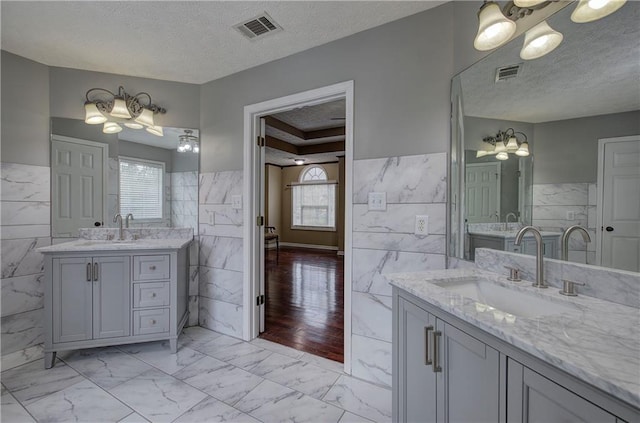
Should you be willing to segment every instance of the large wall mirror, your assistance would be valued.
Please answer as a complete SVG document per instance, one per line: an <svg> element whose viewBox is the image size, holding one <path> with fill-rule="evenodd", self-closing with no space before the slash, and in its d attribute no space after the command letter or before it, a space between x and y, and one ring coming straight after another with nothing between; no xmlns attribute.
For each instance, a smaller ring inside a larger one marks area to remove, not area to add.
<svg viewBox="0 0 640 423"><path fill-rule="evenodd" d="M130 227L190 227L197 231L198 219L198 196L199 154L192 151L178 151L181 136L189 135L198 138L198 130L194 129L164 127L164 136L157 136L146 131L126 128L116 134L106 134L102 132L102 125L88 125L82 120L59 118L51 118L52 206L52 238L77 238L79 228L94 227L115 227L113 220L116 213L133 214L134 220L130 222Z"/></svg>
<svg viewBox="0 0 640 423"><path fill-rule="evenodd" d="M529 245L515 246L513 241L518 227L531 224L542 230L546 257L560 258L560 234L569 226L580 225L588 229L592 241L587 243L577 233L570 239L568 260L639 272L640 252L640 44L640 2L627 2L619 11L595 22L576 24L569 19L574 7L565 7L546 20L550 26L565 36L558 49L538 59L525 61L519 57L523 37L518 37L459 74L452 81L452 122L449 256L473 260L475 248L484 247L529 254L535 254L535 248Z"/></svg>

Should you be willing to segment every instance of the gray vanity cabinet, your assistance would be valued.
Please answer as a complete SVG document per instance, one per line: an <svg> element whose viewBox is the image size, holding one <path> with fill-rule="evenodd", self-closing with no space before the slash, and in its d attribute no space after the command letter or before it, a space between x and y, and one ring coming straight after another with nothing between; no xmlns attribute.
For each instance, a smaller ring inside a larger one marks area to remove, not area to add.
<svg viewBox="0 0 640 423"><path fill-rule="evenodd" d="M52 299L53 327L53 343L128 336L130 332L129 310L130 306L129 256L109 256L107 257L80 257L58 258L52 259L52 281L54 294Z"/></svg>
<svg viewBox="0 0 640 423"><path fill-rule="evenodd" d="M609 423L623 422L606 411L583 398L524 366L515 360L508 359L508 380L509 392L507 406L507 423L514 423L578 422L591 423Z"/></svg>
<svg viewBox="0 0 640 423"><path fill-rule="evenodd" d="M394 373L396 388L394 394L394 421L407 422L499 422L500 386L500 354L494 349L429 313L406 299L399 297L397 319L398 337L394 354L399 371Z"/></svg>

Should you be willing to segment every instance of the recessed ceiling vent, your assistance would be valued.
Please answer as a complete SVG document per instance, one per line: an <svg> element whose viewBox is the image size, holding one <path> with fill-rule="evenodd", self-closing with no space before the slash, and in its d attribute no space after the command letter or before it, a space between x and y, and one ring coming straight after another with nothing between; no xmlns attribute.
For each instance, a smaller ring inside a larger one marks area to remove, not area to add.
<svg viewBox="0 0 640 423"><path fill-rule="evenodd" d="M522 63L518 63L520 64L510 65L498 68L496 71L495 82L505 81L510 79L515 78L522 73Z"/></svg>
<svg viewBox="0 0 640 423"><path fill-rule="evenodd" d="M248 38L252 40L259 38L262 38L267 35L277 32L282 31L282 27L277 24L267 13L263 13L263 14L239 24L234 27Z"/></svg>

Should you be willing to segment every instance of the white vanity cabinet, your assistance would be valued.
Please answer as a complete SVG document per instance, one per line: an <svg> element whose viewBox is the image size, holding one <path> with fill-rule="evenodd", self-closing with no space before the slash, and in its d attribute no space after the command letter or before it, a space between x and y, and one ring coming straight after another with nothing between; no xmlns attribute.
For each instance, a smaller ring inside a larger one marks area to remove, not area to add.
<svg viewBox="0 0 640 423"><path fill-rule="evenodd" d="M44 248L46 277L44 319L45 345L45 368L54 366L56 352L60 351L159 340L169 340L172 353L177 351L177 338L188 319L188 241L178 248L170 249L122 249L116 250L66 251L58 245Z"/></svg>
<svg viewBox="0 0 640 423"><path fill-rule="evenodd" d="M500 354L494 349L429 313L412 302L400 297L397 301L398 332L394 360L397 366L394 371L395 382L394 397L394 421L403 422L499 422L500 386Z"/></svg>
<svg viewBox="0 0 640 423"><path fill-rule="evenodd" d="M413 422L535 423L564 422L607 422L616 423L640 421L640 411L526 353L472 325L394 286L393 291L393 422Z"/></svg>

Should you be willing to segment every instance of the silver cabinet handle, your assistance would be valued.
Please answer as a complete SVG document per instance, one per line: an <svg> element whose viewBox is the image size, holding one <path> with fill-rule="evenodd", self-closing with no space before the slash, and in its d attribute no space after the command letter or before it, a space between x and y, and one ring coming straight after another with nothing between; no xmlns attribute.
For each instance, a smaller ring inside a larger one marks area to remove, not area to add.
<svg viewBox="0 0 640 423"><path fill-rule="evenodd" d="M151 295L152 298L155 298L157 295L154 291Z"/></svg>
<svg viewBox="0 0 640 423"><path fill-rule="evenodd" d="M99 272L98 271L98 263L94 263L93 266L93 279L94 281L98 281Z"/></svg>
<svg viewBox="0 0 640 423"><path fill-rule="evenodd" d="M434 329L432 325L431 325L424 328L425 330L425 365L431 365L432 363L429 352L429 332L433 330Z"/></svg>
<svg viewBox="0 0 640 423"><path fill-rule="evenodd" d="M153 265L148 268L151 270L156 270L156 266L154 265Z"/></svg>
<svg viewBox="0 0 640 423"><path fill-rule="evenodd" d="M440 372L443 370L442 369L439 363L439 339L441 335L441 331L434 331L433 334L433 361L432 366L433 372Z"/></svg>
<svg viewBox="0 0 640 423"><path fill-rule="evenodd" d="M156 321L157 320L153 319L149 322L153 325L157 324L156 323Z"/></svg>
<svg viewBox="0 0 640 423"><path fill-rule="evenodd" d="M92 281L92 276L91 265L92 267L91 263L87 263L86 274L86 280L88 281Z"/></svg>

